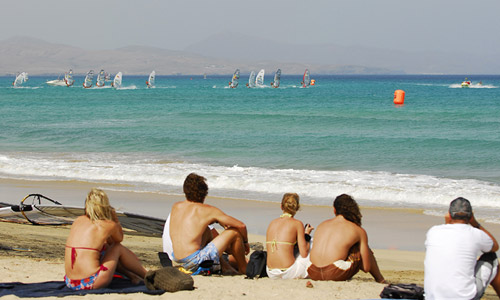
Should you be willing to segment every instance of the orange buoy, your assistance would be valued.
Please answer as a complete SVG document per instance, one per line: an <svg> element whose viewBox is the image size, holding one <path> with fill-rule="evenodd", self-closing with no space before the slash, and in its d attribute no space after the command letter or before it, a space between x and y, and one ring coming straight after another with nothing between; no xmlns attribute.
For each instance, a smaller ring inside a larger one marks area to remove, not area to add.
<svg viewBox="0 0 500 300"><path fill-rule="evenodd" d="M394 104L399 105L403 105L404 103L405 92L402 90L396 90L394 94Z"/></svg>
<svg viewBox="0 0 500 300"><path fill-rule="evenodd" d="M311 79L310 84L312 86L316 85L315 84L315 79Z"/></svg>

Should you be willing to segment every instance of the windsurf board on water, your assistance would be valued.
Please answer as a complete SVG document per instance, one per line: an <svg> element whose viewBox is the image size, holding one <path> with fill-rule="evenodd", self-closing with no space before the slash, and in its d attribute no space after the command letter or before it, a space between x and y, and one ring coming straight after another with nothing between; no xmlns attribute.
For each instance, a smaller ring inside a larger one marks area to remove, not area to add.
<svg viewBox="0 0 500 300"><path fill-rule="evenodd" d="M66 206L40 194L30 194L23 199L19 205L14 205L2 202L0 202L0 221L39 225L70 225L79 216L84 214L84 207ZM163 231L165 220L157 218L132 213L117 211L117 216L124 230L128 232L143 235L161 236ZM30 202L31 200L31 204L25 204Z"/></svg>

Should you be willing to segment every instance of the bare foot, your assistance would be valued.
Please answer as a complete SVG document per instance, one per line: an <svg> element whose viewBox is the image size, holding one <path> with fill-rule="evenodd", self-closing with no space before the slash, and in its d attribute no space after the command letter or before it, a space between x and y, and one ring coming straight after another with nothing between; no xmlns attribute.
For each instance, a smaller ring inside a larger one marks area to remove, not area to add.
<svg viewBox="0 0 500 300"><path fill-rule="evenodd" d="M242 275L237 270L230 265L231 264L226 263L221 265L222 269L222 274L227 276Z"/></svg>
<svg viewBox="0 0 500 300"><path fill-rule="evenodd" d="M383 278L376 280L376 282L381 283L387 284L388 282Z"/></svg>
<svg viewBox="0 0 500 300"><path fill-rule="evenodd" d="M137 285L141 283L142 281L143 283L143 279L138 276L134 274L130 279L133 285Z"/></svg>

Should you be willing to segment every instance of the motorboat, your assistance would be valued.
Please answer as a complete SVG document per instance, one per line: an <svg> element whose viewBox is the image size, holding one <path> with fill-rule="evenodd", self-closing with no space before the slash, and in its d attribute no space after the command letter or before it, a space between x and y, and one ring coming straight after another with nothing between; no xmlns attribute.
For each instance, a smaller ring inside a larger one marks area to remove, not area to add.
<svg viewBox="0 0 500 300"><path fill-rule="evenodd" d="M461 84L461 87L464 88L469 88L471 84L471 81L466 78L465 79Z"/></svg>

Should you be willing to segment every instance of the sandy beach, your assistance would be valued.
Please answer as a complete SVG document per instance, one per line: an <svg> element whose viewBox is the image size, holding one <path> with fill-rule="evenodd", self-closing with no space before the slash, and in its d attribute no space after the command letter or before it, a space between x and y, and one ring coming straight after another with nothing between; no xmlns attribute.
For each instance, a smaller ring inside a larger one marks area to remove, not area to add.
<svg viewBox="0 0 500 300"><path fill-rule="evenodd" d="M271 280L267 278L248 280L241 276L224 277L218 276L194 276L195 290L157 296L139 294L117 295L86 295L85 299L102 299L106 298L121 299L139 299L153 297L169 299L231 299L235 298L260 299L285 296L290 299L364 299L377 298L385 285L374 282L370 275L361 272L348 282L322 282L312 281L313 288L306 288L306 280ZM387 280L392 283L415 283L423 286L423 263L425 254L423 244L425 233L431 226L442 222L442 218L424 215L418 210L362 208L363 225L368 232L371 246L379 263L380 269ZM0 245L2 249L10 248L29 249L29 251L0 250L0 259L2 267L2 282L13 282L17 281L28 283L62 279L64 275L64 244L69 231L69 226L38 226L0 222ZM98 186L108 191L111 203L121 210L146 214L152 211L151 215L164 218L175 201L183 200L182 196L112 191L110 185L80 182L44 182L13 180L0 180L2 195L1 202L16 204L28 193L41 193L68 205L82 205L84 198L90 187ZM217 206L245 222L251 234L249 238L251 243L264 243L263 232L270 220L279 215L279 203L212 198L208 197L207 203ZM147 269L155 269L160 268L157 252L161 250L161 238L127 234L123 243L138 255ZM316 226L323 220L332 216L331 207L304 206L296 218ZM497 237L500 232L500 226L493 224L484 225ZM484 299L497 299L494 291L489 287ZM14 296L6 296L1 299L18 299ZM81 299L79 295L70 298Z"/></svg>

